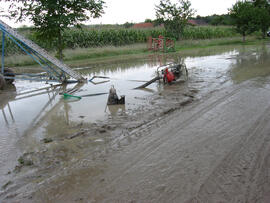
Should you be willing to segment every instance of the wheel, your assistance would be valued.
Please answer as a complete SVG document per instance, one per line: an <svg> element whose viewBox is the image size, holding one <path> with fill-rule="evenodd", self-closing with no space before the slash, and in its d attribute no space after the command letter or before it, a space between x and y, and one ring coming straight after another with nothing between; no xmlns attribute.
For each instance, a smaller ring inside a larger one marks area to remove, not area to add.
<svg viewBox="0 0 270 203"><path fill-rule="evenodd" d="M5 68L4 73L5 77L6 76L14 77L15 75L15 73L13 69L9 68ZM8 84L12 84L14 81L14 79L6 79L6 83Z"/></svg>
<svg viewBox="0 0 270 203"><path fill-rule="evenodd" d="M0 74L0 89L3 90L6 84L5 78L4 78L2 74Z"/></svg>

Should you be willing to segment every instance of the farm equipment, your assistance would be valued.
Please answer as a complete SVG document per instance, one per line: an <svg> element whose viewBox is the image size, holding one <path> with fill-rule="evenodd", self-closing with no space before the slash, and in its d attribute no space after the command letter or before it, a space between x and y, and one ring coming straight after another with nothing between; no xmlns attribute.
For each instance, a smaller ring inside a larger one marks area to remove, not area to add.
<svg viewBox="0 0 270 203"><path fill-rule="evenodd" d="M44 81L48 82L48 81L64 83L70 83L74 82L74 80L68 80L68 77L74 78L76 83L77 82L84 83L86 79L82 77L81 74L75 71L61 61L56 58L52 56L45 50L33 42L17 32L17 31L2 21L0 19L0 32L2 32L2 55L1 59L0 80L0 89L4 88L6 83L12 83L16 79L20 79L40 81ZM25 53L41 66L41 67L45 72L47 74L36 74L22 73L18 74L13 70L9 68L5 67L5 39L8 38L15 44Z"/></svg>
<svg viewBox="0 0 270 203"><path fill-rule="evenodd" d="M119 98L116 92L116 88L115 90L114 86L112 86L109 92L109 94L107 104L108 105L124 104L125 104L125 96L123 95L119 96L121 97Z"/></svg>
<svg viewBox="0 0 270 203"><path fill-rule="evenodd" d="M180 76L185 76L187 79L188 73L187 69L185 65L186 64L170 64L164 67L165 66L162 66L157 68L157 75L158 75L160 79L162 79L165 84L169 84L175 81L177 81L182 77Z"/></svg>
<svg viewBox="0 0 270 203"><path fill-rule="evenodd" d="M158 67L156 72L157 76L144 84L134 89L137 89L144 88L156 81L158 81L162 80L164 84L172 84L170 83L176 82L182 79L186 80L188 76L188 72L185 64L183 62L181 63L172 63L168 64Z"/></svg>

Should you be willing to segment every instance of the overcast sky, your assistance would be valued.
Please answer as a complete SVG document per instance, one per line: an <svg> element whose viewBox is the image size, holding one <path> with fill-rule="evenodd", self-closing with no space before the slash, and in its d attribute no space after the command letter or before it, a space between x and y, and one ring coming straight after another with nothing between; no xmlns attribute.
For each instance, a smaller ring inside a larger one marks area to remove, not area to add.
<svg viewBox="0 0 270 203"><path fill-rule="evenodd" d="M159 2L159 0L105 0L106 4L105 13L101 18L92 20L85 24L114 24L119 23L117 24L122 24L126 22L131 22L135 23L142 22L146 19L155 19L155 7ZM197 11L195 15L199 15L203 16L215 14L224 14L228 12L228 8L231 8L232 6L238 0L190 0L192 7ZM17 24L13 21L10 21L6 19L2 19L13 27L18 27L24 24L30 25L26 22ZM0 8L3 8L3 4L2 2Z"/></svg>

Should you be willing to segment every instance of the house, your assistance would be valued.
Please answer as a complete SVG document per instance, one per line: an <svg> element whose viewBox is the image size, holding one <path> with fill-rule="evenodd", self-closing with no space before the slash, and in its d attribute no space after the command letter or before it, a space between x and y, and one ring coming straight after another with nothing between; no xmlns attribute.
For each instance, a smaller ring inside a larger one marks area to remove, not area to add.
<svg viewBox="0 0 270 203"><path fill-rule="evenodd" d="M188 24L193 25L193 26L197 25L196 21L191 19L189 21L188 19Z"/></svg>

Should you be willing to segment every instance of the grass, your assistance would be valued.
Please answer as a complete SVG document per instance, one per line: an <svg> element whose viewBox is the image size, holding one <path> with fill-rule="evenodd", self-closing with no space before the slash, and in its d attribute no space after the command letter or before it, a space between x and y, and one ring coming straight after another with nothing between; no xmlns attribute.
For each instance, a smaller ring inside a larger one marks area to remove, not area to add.
<svg viewBox="0 0 270 203"><path fill-rule="evenodd" d="M127 45L118 47L110 46L99 48L79 48L71 50L72 49L66 50L64 52L64 56L65 54L66 61L80 60L85 59L93 59L102 57L112 57L122 55L129 55L138 54L142 53L147 52L146 44L136 44L132 45Z"/></svg>
<svg viewBox="0 0 270 203"><path fill-rule="evenodd" d="M64 50L64 55L65 57L64 62L68 64L73 64L77 62L75 61L82 61L86 60L91 61L100 61L99 59L103 60L102 59L106 60L110 59L113 60L113 58L118 58L125 55L131 56L143 54L148 52L146 45L147 44L136 44L132 45L128 45L117 47L110 46L99 48L84 48L70 49ZM5 66L10 67L15 67L28 66L35 65L36 63L33 59L26 55L11 55L13 56L9 56L5 57ZM50 53L51 55L55 55L55 53L51 52Z"/></svg>
<svg viewBox="0 0 270 203"><path fill-rule="evenodd" d="M123 59L140 58L145 56L150 53L147 49L147 43L141 44L127 45L118 47L110 46L99 48L85 48L69 49L64 51L65 59L63 61L71 66L87 64L114 61L118 61ZM244 44L246 45L257 44L265 41L269 41L269 39L264 40L260 40L253 36L247 38L245 43L242 42L242 37L238 36L240 37L224 38L213 39L199 40L183 40L176 42L176 53L184 50L188 50L204 48L213 46L236 45L240 45ZM37 64L29 56L23 55L15 55L11 56L5 57L5 65L9 67L31 66ZM53 55L55 54L51 53Z"/></svg>
<svg viewBox="0 0 270 203"><path fill-rule="evenodd" d="M242 41L242 37L222 38L215 39L197 40L188 40L178 41L176 44L176 51L182 51L180 50L199 48L204 48L214 46L234 45L241 45L239 44L248 45L255 44L263 41L264 40L260 40L253 36L246 38L246 42L244 42Z"/></svg>

